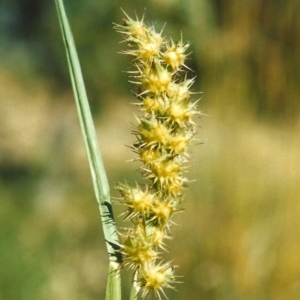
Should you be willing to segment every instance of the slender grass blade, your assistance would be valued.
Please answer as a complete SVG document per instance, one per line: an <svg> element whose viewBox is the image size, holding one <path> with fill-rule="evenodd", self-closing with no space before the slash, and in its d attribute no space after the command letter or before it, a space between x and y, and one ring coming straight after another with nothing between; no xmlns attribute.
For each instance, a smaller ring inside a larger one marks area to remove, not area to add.
<svg viewBox="0 0 300 300"><path fill-rule="evenodd" d="M78 115L86 149L93 182L94 189L100 212L103 230L110 262L108 275L108 279L106 300L117 300L121 299L121 293L120 288L121 284L119 272L120 265L122 262L122 256L119 251L120 249L118 241L118 237L112 210L108 181L106 175L99 148L95 129L92 118L80 65L71 29L67 18L62 0L55 0L59 21L64 42L73 89L75 98Z"/></svg>

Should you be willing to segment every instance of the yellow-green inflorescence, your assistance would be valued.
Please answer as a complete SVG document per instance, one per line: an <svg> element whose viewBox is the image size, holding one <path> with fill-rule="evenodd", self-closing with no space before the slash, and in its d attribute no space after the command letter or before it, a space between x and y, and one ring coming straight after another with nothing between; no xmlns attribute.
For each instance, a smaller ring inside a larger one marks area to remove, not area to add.
<svg viewBox="0 0 300 300"><path fill-rule="evenodd" d="M136 272L137 284L143 298L153 292L159 299L165 288L173 288L172 284L176 282L174 268L170 262L162 262L161 251L165 250L165 241L170 235L171 219L174 214L182 210L180 206L183 198L182 190L188 181L184 176L188 159L187 148L195 139L195 125L192 120L192 116L199 113L196 109L196 102L190 102L191 93L190 89L195 79L187 79L185 61L188 55L187 50L190 43L185 43L181 40L176 43L163 37L161 32L156 32L153 26L146 26L143 20L132 19L126 15L123 25L115 25L116 30L123 34L128 45L129 49L123 52L133 57L133 64L135 70L128 72L131 76L131 81L138 86L137 99L141 102L137 103L143 113L138 119L134 132L137 139L132 148L138 154L138 158L142 163L140 169L145 181L144 185L137 184L133 188L126 184L119 184L115 187L120 191L122 197L120 201L127 207L125 219L133 223L132 227L120 233L122 240L121 248L125 259L125 264Z"/></svg>

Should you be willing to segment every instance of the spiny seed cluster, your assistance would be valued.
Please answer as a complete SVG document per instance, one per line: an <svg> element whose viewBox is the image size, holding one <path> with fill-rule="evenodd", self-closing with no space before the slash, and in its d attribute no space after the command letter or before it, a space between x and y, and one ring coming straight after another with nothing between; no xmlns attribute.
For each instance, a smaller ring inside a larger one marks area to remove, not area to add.
<svg viewBox="0 0 300 300"><path fill-rule="evenodd" d="M120 192L122 197L120 201L127 207L125 220L130 220L134 226L120 233L122 240L122 252L125 258L125 263L139 275L137 284L141 291L143 298L152 292L159 298L165 287L172 287L172 283L176 282L174 274L174 268L170 262L165 263L161 261L159 249L165 250L164 240L169 238L170 233L171 217L181 210L180 205L182 201L182 190L188 181L184 175L188 158L187 149L189 144L195 140L195 125L190 118L197 113L196 104L190 101L191 93L190 89L195 79L187 79L185 62L189 43L183 43L181 39L178 43L162 38L162 32L156 32L153 26L146 26L142 20L132 20L127 14L123 25L116 25L115 29L124 35L129 49L122 53L132 56L135 70L129 72L132 82L138 86L138 92L136 96L139 101L138 105L143 114L138 120L134 133L137 139L132 147L134 152L138 154L138 158L142 163L140 170L147 182L142 186L136 183L135 187L120 183L116 187Z"/></svg>

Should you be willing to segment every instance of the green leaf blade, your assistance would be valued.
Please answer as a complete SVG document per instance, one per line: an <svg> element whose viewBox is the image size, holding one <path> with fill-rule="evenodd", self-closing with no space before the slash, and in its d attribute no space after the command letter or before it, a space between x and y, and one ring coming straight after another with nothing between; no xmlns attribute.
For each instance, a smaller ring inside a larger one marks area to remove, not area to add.
<svg viewBox="0 0 300 300"><path fill-rule="evenodd" d="M94 189L100 212L103 231L110 263L108 279L107 292L106 300L117 300L121 299L121 284L119 271L122 261L122 257L119 244L117 231L113 216L110 195L109 186L105 170L98 145L96 132L92 118L80 65L71 29L67 18L62 0L55 0L59 20L65 47L73 90L81 128L85 145L92 177Z"/></svg>

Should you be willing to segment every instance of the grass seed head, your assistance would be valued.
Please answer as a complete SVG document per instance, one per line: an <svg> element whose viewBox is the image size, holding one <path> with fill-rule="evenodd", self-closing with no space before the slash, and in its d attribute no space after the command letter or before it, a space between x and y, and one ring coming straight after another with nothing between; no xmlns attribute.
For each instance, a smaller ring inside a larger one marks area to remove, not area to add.
<svg viewBox="0 0 300 300"><path fill-rule="evenodd" d="M195 139L195 126L191 118L197 113L196 108L196 102L192 103L190 99L192 94L191 89L195 78L187 79L185 62L188 56L187 50L191 43L185 43L181 40L175 44L172 39L168 40L163 37L161 32L156 32L153 26L145 25L143 18L134 20L125 13L126 17L123 25L115 25L116 30L123 34L129 48L122 53L132 56L134 70L128 71L131 82L138 87L138 91L135 95L141 101L137 104L142 115L136 118L138 122L134 131L137 140L132 147L133 151L139 155L138 160L144 164L139 168L147 184L143 187L138 185L134 189L125 184L120 184L116 186L120 192L127 210L126 220L130 220L134 226L121 235L123 243L121 247L127 265L138 273L138 282L143 298L153 293L161 300L161 294L165 296L164 288L173 288L172 284L176 282L173 268L170 263L157 263L156 261L160 258L157 249L165 250L164 240L169 238L173 215L181 210L182 191L188 180L183 175L186 169L185 165L188 159L188 147Z"/></svg>

